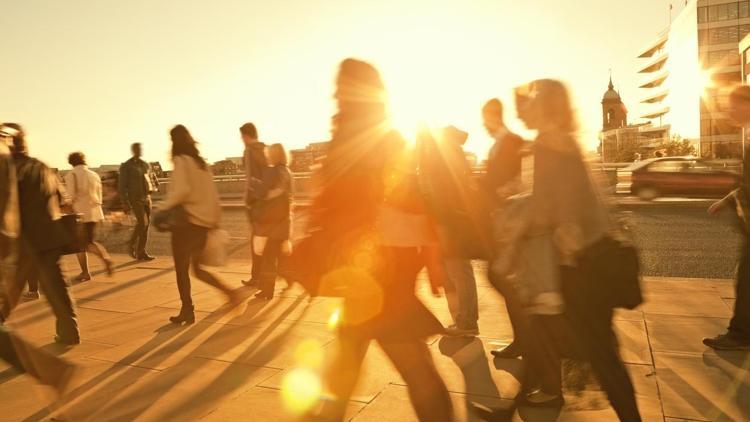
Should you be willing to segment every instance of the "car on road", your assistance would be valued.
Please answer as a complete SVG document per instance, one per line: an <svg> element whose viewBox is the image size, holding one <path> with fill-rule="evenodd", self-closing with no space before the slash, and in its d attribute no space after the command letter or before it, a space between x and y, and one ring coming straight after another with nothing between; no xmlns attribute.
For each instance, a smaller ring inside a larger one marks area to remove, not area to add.
<svg viewBox="0 0 750 422"><path fill-rule="evenodd" d="M700 197L719 197L727 194L737 185L741 176L741 162L737 160L709 160L693 157L662 157L639 161L617 171L617 178L616 193L621 194L630 194L635 195L644 200L651 200L665 196Z"/></svg>

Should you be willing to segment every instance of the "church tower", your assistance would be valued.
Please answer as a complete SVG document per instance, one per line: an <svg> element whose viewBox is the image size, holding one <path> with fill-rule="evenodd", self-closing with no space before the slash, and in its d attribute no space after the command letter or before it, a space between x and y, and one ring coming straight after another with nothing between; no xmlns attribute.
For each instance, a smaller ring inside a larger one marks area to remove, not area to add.
<svg viewBox="0 0 750 422"><path fill-rule="evenodd" d="M619 94L615 89L610 74L610 79L608 89L605 93L602 100L603 122L602 131L606 131L621 128L627 126L627 110Z"/></svg>

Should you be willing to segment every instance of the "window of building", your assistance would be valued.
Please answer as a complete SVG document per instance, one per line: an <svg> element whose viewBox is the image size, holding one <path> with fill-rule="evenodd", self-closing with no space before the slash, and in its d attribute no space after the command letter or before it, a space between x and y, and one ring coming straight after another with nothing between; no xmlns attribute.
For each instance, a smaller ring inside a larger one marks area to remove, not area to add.
<svg viewBox="0 0 750 422"><path fill-rule="evenodd" d="M713 22L718 20L717 15L717 6L712 6L708 7L708 18L709 22Z"/></svg>
<svg viewBox="0 0 750 422"><path fill-rule="evenodd" d="M717 20L721 21L729 19L728 18L728 5L726 4L721 4L714 7L718 8L717 9Z"/></svg>
<svg viewBox="0 0 750 422"><path fill-rule="evenodd" d="M734 25L732 26L710 29L708 37L711 45L715 44L736 43L739 39L739 27Z"/></svg>
<svg viewBox="0 0 750 422"><path fill-rule="evenodd" d="M738 65L740 64L740 57L738 53L733 49L731 50L722 50L709 52L704 63L705 63L710 67L724 67Z"/></svg>
<svg viewBox="0 0 750 422"><path fill-rule="evenodd" d="M704 23L708 22L708 16L707 7L700 7L697 9L698 19L698 23Z"/></svg>
<svg viewBox="0 0 750 422"><path fill-rule="evenodd" d="M738 14L738 3L734 2L736 3L730 3L726 4L727 8L727 19L731 20L734 19L738 19L739 15Z"/></svg>
<svg viewBox="0 0 750 422"><path fill-rule="evenodd" d="M748 1L740 1L738 6L738 10L739 18L745 18L750 17L750 2Z"/></svg>

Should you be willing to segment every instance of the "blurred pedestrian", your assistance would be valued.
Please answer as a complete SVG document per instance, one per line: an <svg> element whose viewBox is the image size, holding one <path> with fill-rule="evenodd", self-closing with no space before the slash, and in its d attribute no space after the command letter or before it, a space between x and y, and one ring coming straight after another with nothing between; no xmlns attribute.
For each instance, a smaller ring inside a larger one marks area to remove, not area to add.
<svg viewBox="0 0 750 422"><path fill-rule="evenodd" d="M135 143L131 145L132 158L123 163L120 167L119 180L119 190L125 211L130 213L136 218L136 225L129 243L130 254L133 258L143 261L149 261L155 259L146 252L152 207L151 194L158 191L158 181L149 163L141 158L143 153L141 143Z"/></svg>
<svg viewBox="0 0 750 422"><path fill-rule="evenodd" d="M485 103L482 109L483 124L489 135L493 138L494 142L488 154L486 174L481 180L481 185L485 196L484 205L488 216L494 212L503 205L506 198L518 192L520 182L523 139L508 129L505 123L503 106L499 99L493 98ZM492 350L491 354L496 357L513 359L521 356L523 337L528 328L523 307L511 281L506 277L496 273L491 265L488 265L488 278L492 285L503 297L511 325L513 329L514 340L505 347ZM497 255L498 251L494 250L492 255Z"/></svg>
<svg viewBox="0 0 750 422"><path fill-rule="evenodd" d="M333 239L324 259L333 264L325 278L326 283L340 283L344 300L340 320L337 356L328 370L325 381L332 399L322 412L333 419L342 419L355 386L370 342L376 340L406 382L410 399L419 420L440 422L453 420L452 404L445 385L437 371L425 341L428 336L444 332L442 325L415 296L416 277L425 265L424 252L437 245L437 238L427 218L416 180L416 159L405 154L403 138L388 125L385 89L378 72L371 64L347 58L342 62L337 76L335 98L339 110L333 118L332 139L326 160L320 170L321 190L312 207L313 226L322 228Z"/></svg>
<svg viewBox="0 0 750 422"><path fill-rule="evenodd" d="M61 222L58 179L52 170L40 161L29 156L27 144L23 130L18 124L6 124L6 126L17 130L17 134L12 138L12 154L17 176L19 202L20 208L21 234L19 238L20 252L16 280L28 281L38 270L40 284L57 320L55 341L67 345L80 344L80 338L75 310L59 265L59 260L64 248L74 242L70 234L66 231ZM17 297L12 301L17 303Z"/></svg>
<svg viewBox="0 0 750 422"><path fill-rule="evenodd" d="M174 166L166 198L159 208L159 214L171 213L173 222L171 243L178 289L181 301L181 309L179 315L169 318L172 323L194 323L195 319L194 307L191 296L191 283L189 271L192 266L195 276L200 280L217 288L227 295L229 301L236 301L238 295L213 274L205 270L201 264L201 255L205 247L210 229L218 228L221 215L221 207L217 190L209 166L197 149L197 143L184 125L177 125L169 131L172 143L172 158Z"/></svg>
<svg viewBox="0 0 750 422"><path fill-rule="evenodd" d="M528 128L538 132L534 145L534 181L531 199L529 220L523 233L527 236L550 235L559 265L559 292L547 292L537 298L537 307L553 310L552 315L564 304L565 314L573 335L572 344L585 360L589 362L620 420L625 421L641 421L631 380L620 357L612 325L613 307L599 296L608 288L601 285L609 280L586 280L588 275L579 270L579 256L605 238L614 230L609 216L593 184L578 144L574 136L577 128L568 90L561 82L553 80L538 80L516 91L520 116ZM528 358L533 369L540 371L540 388L526 395L525 402L535 406L559 405L563 402L560 359L564 342L558 337L564 322L554 316L548 317L545 312L537 312L534 319L540 329L534 329ZM587 288L593 285L598 289Z"/></svg>
<svg viewBox="0 0 750 422"><path fill-rule="evenodd" d="M738 187L723 199L713 204L709 209L709 213L716 214L728 207L733 207L741 222L741 232L743 236L743 243L736 275L736 298L733 317L730 321L727 332L712 338L704 338L703 343L707 346L719 350L750 350L750 150L746 150L744 155L743 176ZM742 85L733 90L729 98L729 117L738 125L746 128L750 126L750 86Z"/></svg>
<svg viewBox="0 0 750 422"><path fill-rule="evenodd" d="M18 189L13 161L10 154L9 146L20 133L18 126L0 126L0 308L9 309L7 303L9 299L6 288L13 284L17 262L17 241L20 231L20 221L18 197ZM27 374L37 379L40 383L53 387L62 395L71 380L75 367L62 359L36 348L4 326L4 314L0 312L0 357L17 371Z"/></svg>
<svg viewBox="0 0 750 422"><path fill-rule="evenodd" d="M78 261L82 272L73 279L77 281L87 281L92 278L89 270L87 252L91 252L100 258L104 263L107 274L111 276L114 271L114 264L105 247L94 240L97 225L104 220L104 213L102 207L102 185L100 175L88 169L85 155L81 152L73 152L68 157L68 162L74 168L65 175L65 183L67 192L70 198L73 212L81 216L83 225L83 235L84 251L77 254Z"/></svg>
<svg viewBox="0 0 750 422"><path fill-rule="evenodd" d="M255 225L253 215L259 213L255 209L259 204L261 200L254 192L255 187L252 181L254 179L263 179L265 171L268 166L265 154L265 144L259 141L258 132L256 126L249 122L244 124L240 128L240 132L245 148L243 161L244 163L246 182L244 196L248 220L250 245L251 245L252 262L251 275L249 280L241 280L244 285L258 285L261 278L262 256L256 252L252 241L254 233L253 232Z"/></svg>
<svg viewBox="0 0 750 422"><path fill-rule="evenodd" d="M254 252L261 257L259 291L255 296L265 299L270 299L274 296L275 284L279 271L279 262L283 256L291 254L291 245L290 241L292 220L291 215L291 204L293 192L293 177L287 165L288 159L286 152L282 144L276 143L265 148L265 154L268 165L265 169L262 179L251 178L253 194L257 199L253 207L253 244Z"/></svg>
<svg viewBox="0 0 750 422"><path fill-rule="evenodd" d="M418 139L420 183L430 212L436 221L446 274L445 293L454 323L445 330L445 335L458 337L465 336L469 337L479 335L477 290L471 258L480 258L486 251L478 251L485 243L489 250L489 245L478 233L487 232L487 226L483 226L479 218L477 202L478 194L463 147L469 134L453 126L449 126L440 129L434 134L428 129L423 130Z"/></svg>

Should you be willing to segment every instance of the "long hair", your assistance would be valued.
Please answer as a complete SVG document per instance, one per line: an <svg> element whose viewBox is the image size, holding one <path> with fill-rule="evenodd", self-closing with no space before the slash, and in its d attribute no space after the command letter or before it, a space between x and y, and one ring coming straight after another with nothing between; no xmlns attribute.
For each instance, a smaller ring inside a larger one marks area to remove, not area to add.
<svg viewBox="0 0 750 422"><path fill-rule="evenodd" d="M173 127L170 131L170 135L172 142L172 158L182 155L191 157L195 159L201 169L205 170L207 167L207 163L203 157L201 157L197 147L197 143L193 138L187 128L180 124Z"/></svg>
<svg viewBox="0 0 750 422"><path fill-rule="evenodd" d="M545 120L560 131L565 133L572 134L578 131L578 124L568 89L563 83L557 80L547 79L540 79L531 83L531 89L535 96L530 100L535 103Z"/></svg>
<svg viewBox="0 0 750 422"><path fill-rule="evenodd" d="M374 66L364 61L348 58L340 63L334 96L338 110L332 118L332 138L326 161L321 172L324 178L334 178L343 176L353 169L371 168L379 165L383 157L379 152L383 140L391 130L388 121L386 91L380 75Z"/></svg>

